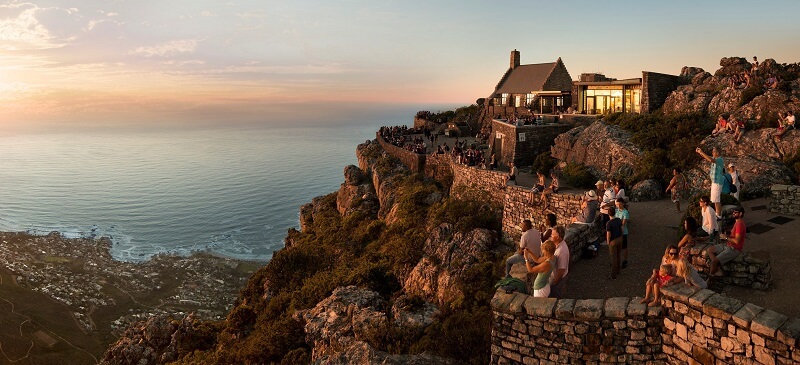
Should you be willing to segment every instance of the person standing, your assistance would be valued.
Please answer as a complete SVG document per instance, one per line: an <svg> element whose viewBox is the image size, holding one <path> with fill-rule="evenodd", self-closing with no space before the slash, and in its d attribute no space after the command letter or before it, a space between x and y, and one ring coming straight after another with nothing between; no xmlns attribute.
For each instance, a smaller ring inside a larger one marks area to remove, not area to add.
<svg viewBox="0 0 800 365"><path fill-rule="evenodd" d="M611 279L617 279L620 271L620 250L622 243L622 239L623 233L621 220L615 215L616 211L614 206L608 208L608 212L610 219L607 223L605 228L606 232L606 238L608 243L611 262Z"/></svg>
<svg viewBox="0 0 800 365"><path fill-rule="evenodd" d="M725 181L724 170L724 161L720 154L718 147L712 147L712 156L707 155L699 146L695 151L699 154L706 160L711 163L709 175L711 180L710 200L714 205L715 214L717 219L721 219L721 198L722 188Z"/></svg>
<svg viewBox="0 0 800 365"><path fill-rule="evenodd" d="M665 192L671 192L671 196L672 200L676 205L676 212L681 212L680 200L685 193L685 189L686 191L688 186L685 176L681 172L680 168L673 168L673 176Z"/></svg>
<svg viewBox="0 0 800 365"><path fill-rule="evenodd" d="M541 256L541 233L534 229L531 220L525 219L521 224L521 228L523 233L520 239L517 252L506 260L505 269L506 277L510 277L511 268L515 264L525 262L524 252L526 248L537 256Z"/></svg>
<svg viewBox="0 0 800 365"><path fill-rule="evenodd" d="M728 172L730 175L732 179L733 184L736 188L736 192L732 194L737 200L741 200L739 198L741 190L741 187L743 184L740 177L738 172L735 167L733 163L728 164Z"/></svg>
<svg viewBox="0 0 800 365"><path fill-rule="evenodd" d="M555 271L551 279L551 297L559 298L563 298L566 291L567 279L569 271L570 255L569 247L568 246L564 239L565 235L565 230L564 226L558 225L552 232L550 240L554 242L556 246L554 254L556 266Z"/></svg>
<svg viewBox="0 0 800 365"><path fill-rule="evenodd" d="M616 211L615 216L621 220L622 228L623 231L621 249L622 261L621 268L626 268L628 263L628 234L629 212L625 206L625 200L622 198L617 198L616 203Z"/></svg>
<svg viewBox="0 0 800 365"><path fill-rule="evenodd" d="M600 206L600 213L603 215L601 223L604 228L609 219L609 208L615 206L615 193L612 186L612 182L610 180L606 180L604 183L605 190L602 195L602 200Z"/></svg>
<svg viewBox="0 0 800 365"><path fill-rule="evenodd" d="M708 237L709 241L713 241L715 239L718 228L717 218L714 215L714 210L710 206L710 201L708 196L701 196L698 203L700 208L702 217L701 228L697 232L697 236L701 238Z"/></svg>
<svg viewBox="0 0 800 365"><path fill-rule="evenodd" d="M533 273L537 274L533 286L533 297L539 297L546 298L550 296L552 289L551 280L556 264L556 260L554 256L555 243L549 240L544 242L541 246L542 255L537 255L524 248L524 260L528 273Z"/></svg>

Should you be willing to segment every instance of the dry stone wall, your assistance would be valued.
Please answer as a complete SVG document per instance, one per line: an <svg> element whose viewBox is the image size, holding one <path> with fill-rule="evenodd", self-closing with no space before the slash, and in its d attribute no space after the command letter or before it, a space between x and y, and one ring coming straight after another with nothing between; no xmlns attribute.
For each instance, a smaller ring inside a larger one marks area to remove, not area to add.
<svg viewBox="0 0 800 365"><path fill-rule="evenodd" d="M787 214L800 215L800 186L794 185L781 185L777 184L771 186L770 193L771 191L770 211L774 213Z"/></svg>
<svg viewBox="0 0 800 365"><path fill-rule="evenodd" d="M425 169L426 155L415 153L391 144L384 140L380 135L380 133L376 133L376 138L378 142L385 151L391 155L397 158L407 167L413 172L423 172Z"/></svg>
<svg viewBox="0 0 800 365"><path fill-rule="evenodd" d="M639 303L638 298L581 299L536 298L520 293L507 294L499 290L492 300L494 319L492 331L491 364L542 364L565 363L603 363L608 364L663 363L666 357L662 350L663 312L660 307L649 308Z"/></svg>
<svg viewBox="0 0 800 365"><path fill-rule="evenodd" d="M770 364L800 364L800 351L797 346L800 335L800 319L788 317L770 310L707 290L694 288L680 284L664 288L662 306L648 307L638 301L642 298L574 299L537 298L525 294L497 292L491 302L494 318L492 331L491 364L615 363L636 364Z"/></svg>
<svg viewBox="0 0 800 365"><path fill-rule="evenodd" d="M723 265L724 276L718 278L720 282L726 284L752 288L758 290L768 290L771 284L771 266L770 253L767 251L757 251L749 252L745 251L735 259ZM708 245L704 244L698 244L690 249L688 260L698 271L708 275L709 267L705 251Z"/></svg>
<svg viewBox="0 0 800 365"><path fill-rule="evenodd" d="M800 321L750 303L744 303L736 299L727 297L706 289L697 289L681 285L663 288L664 300L663 352L672 364L800 364L800 352L797 348L797 342L800 337Z"/></svg>

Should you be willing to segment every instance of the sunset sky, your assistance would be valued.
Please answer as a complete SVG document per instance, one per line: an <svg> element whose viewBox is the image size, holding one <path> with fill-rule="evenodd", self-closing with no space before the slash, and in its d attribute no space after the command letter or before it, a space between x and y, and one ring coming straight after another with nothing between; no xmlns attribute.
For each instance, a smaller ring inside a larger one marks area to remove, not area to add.
<svg viewBox="0 0 800 365"><path fill-rule="evenodd" d="M235 119L268 121L298 113L305 116L345 113L350 109L390 104L429 105L442 104L465 105L489 94L507 67L510 50L519 49L523 64L550 62L561 56L573 78L584 72L604 72L610 78L640 77L642 70L677 74L685 64L714 72L722 56L772 58L785 63L800 62L800 36L797 17L800 12L799 1L679 1L657 2L625 1L533 1L501 4L489 1L411 1L407 0L293 1L148 1L34 1L28 2L7 1L0 4L0 124L41 120L129 122L156 120Z"/></svg>

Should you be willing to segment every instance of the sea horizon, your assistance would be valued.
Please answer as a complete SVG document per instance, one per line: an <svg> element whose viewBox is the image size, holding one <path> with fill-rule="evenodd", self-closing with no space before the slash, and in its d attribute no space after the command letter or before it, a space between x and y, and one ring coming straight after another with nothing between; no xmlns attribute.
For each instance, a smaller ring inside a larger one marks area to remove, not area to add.
<svg viewBox="0 0 800 365"><path fill-rule="evenodd" d="M288 229L299 228L299 207L315 197L335 192L343 181L342 171L346 165L357 164L355 149L358 144L372 139L381 125L412 125L415 110L406 107L387 111L384 118L354 118L348 121L327 125L313 121L299 121L294 125L262 123L173 124L166 127L150 123L137 125L86 124L76 128L36 129L0 135L0 155L5 163L0 175L0 231L23 231L42 236L55 231L66 237L108 237L112 240L111 254L116 260L141 261L159 253L186 255L199 252L243 260L268 261L273 252L281 248Z"/></svg>

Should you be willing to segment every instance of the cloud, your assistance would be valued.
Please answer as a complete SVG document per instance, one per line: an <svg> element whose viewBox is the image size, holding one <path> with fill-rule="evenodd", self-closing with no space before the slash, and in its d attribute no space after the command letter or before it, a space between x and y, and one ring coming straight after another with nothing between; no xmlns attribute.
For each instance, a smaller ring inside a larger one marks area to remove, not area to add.
<svg viewBox="0 0 800 365"><path fill-rule="evenodd" d="M119 15L118 13L114 12L109 12L105 14L108 17L114 17Z"/></svg>
<svg viewBox="0 0 800 365"><path fill-rule="evenodd" d="M191 53L195 51L199 41L195 39L186 39L182 40L175 40L162 43L151 46L141 46L129 52L129 54L140 55L146 57L151 57L155 56L162 57L167 57L184 53Z"/></svg>
<svg viewBox="0 0 800 365"><path fill-rule="evenodd" d="M0 6L0 16L5 15L5 19L0 20L0 41L4 41L3 47L7 49L42 49L54 47L50 42L53 37L45 26L40 23L36 17L36 12L41 9L31 4L12 4Z"/></svg>

